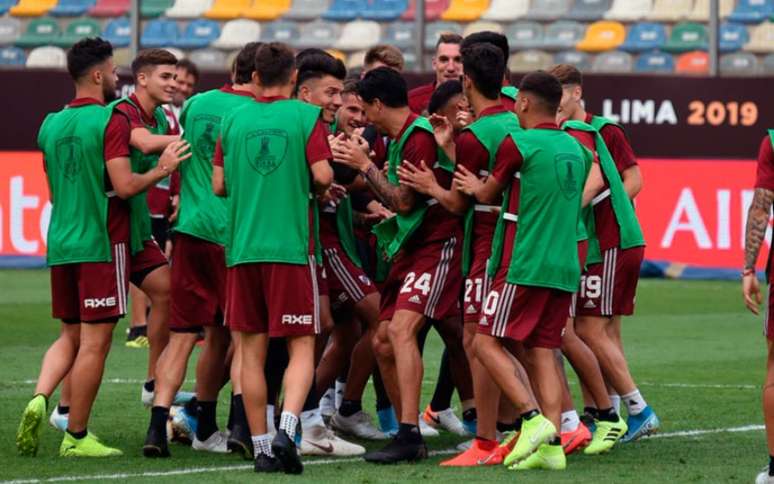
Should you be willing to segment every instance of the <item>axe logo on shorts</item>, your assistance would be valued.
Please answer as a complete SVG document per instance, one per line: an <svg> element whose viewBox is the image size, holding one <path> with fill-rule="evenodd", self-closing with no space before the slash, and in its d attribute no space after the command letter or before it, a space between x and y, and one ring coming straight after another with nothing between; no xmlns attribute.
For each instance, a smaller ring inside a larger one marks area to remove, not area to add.
<svg viewBox="0 0 774 484"><path fill-rule="evenodd" d="M313 325L313 320L312 315L303 315L283 314L281 320L282 324L293 325Z"/></svg>
<svg viewBox="0 0 774 484"><path fill-rule="evenodd" d="M115 307L117 303L116 297L108 297L106 298L90 298L84 299L84 307L92 309L99 308Z"/></svg>

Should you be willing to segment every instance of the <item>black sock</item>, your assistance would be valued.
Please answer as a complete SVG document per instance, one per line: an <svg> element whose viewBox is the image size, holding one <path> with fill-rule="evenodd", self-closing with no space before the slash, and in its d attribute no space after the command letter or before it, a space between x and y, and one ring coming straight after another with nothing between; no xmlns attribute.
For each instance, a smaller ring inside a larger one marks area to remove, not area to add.
<svg viewBox="0 0 774 484"><path fill-rule="evenodd" d="M400 423L399 426L398 435L397 433L398 438L405 442L412 443L419 443L423 440L420 432L418 426L412 424Z"/></svg>
<svg viewBox="0 0 774 484"><path fill-rule="evenodd" d="M163 431L166 435L166 424L168 420L169 414L169 409L165 407L161 406L154 406L151 410L151 416L150 427L158 431Z"/></svg>
<svg viewBox="0 0 774 484"><path fill-rule="evenodd" d="M597 408L593 407L584 407L584 414L585 414L589 415L597 420L598 416L599 411Z"/></svg>
<svg viewBox="0 0 774 484"><path fill-rule="evenodd" d="M69 406L62 406L60 403L57 407L59 415L60 414L69 414Z"/></svg>
<svg viewBox="0 0 774 484"><path fill-rule="evenodd" d="M511 423L506 423L497 421L496 428L498 432L503 433L510 431L515 431L516 427L515 422Z"/></svg>
<svg viewBox="0 0 774 484"><path fill-rule="evenodd" d="M597 411L596 418L601 421L612 422L618 422L619 417L614 408L615 407L611 407L607 409L601 409Z"/></svg>
<svg viewBox="0 0 774 484"><path fill-rule="evenodd" d="M362 405L360 400L352 400L344 399L341 404L339 408L339 413L344 417L349 417L362 410Z"/></svg>
<svg viewBox="0 0 774 484"><path fill-rule="evenodd" d="M473 421L477 420L477 415L476 408L470 408L470 409L463 411L462 415L464 421Z"/></svg>
<svg viewBox="0 0 774 484"><path fill-rule="evenodd" d="M186 412L187 413L192 416L196 416L197 413L198 401L196 397L195 397L190 400L190 401L183 405Z"/></svg>
<svg viewBox="0 0 774 484"><path fill-rule="evenodd" d="M317 395L316 388L316 377L313 375L312 384L306 398L302 411L307 411L314 410L318 408L320 399Z"/></svg>
<svg viewBox="0 0 774 484"><path fill-rule="evenodd" d="M73 432L68 429L67 432L76 439L79 440L85 438L88 434L87 428L82 431L78 432Z"/></svg>
<svg viewBox="0 0 774 484"><path fill-rule="evenodd" d="M197 407L197 423L196 436L199 441L206 441L212 434L218 430L216 419L216 401L199 401Z"/></svg>
<svg viewBox="0 0 774 484"><path fill-rule="evenodd" d="M430 407L433 412L443 411L451 407L451 401L455 387L451 375L448 352L446 349L442 355L437 381L432 398L430 402Z"/></svg>
<svg viewBox="0 0 774 484"><path fill-rule="evenodd" d="M769 476L774 476L774 456L772 456L770 455L769 467L769 471L768 472Z"/></svg>
<svg viewBox="0 0 774 484"><path fill-rule="evenodd" d="M378 411L386 409L391 407L392 405L383 383L380 372L376 366L373 372L373 382L374 390L376 397L376 410Z"/></svg>
<svg viewBox="0 0 774 484"><path fill-rule="evenodd" d="M230 402L229 413L227 423L227 428L229 431L233 428L234 410L234 400L235 396L234 396L233 392L231 393Z"/></svg>
<svg viewBox="0 0 774 484"><path fill-rule="evenodd" d="M558 435L549 441L549 445L553 446L560 445L561 445L561 439Z"/></svg>
<svg viewBox="0 0 774 484"><path fill-rule="evenodd" d="M148 380L143 385L145 390L149 392L154 392L155 390L155 381L153 380Z"/></svg>
<svg viewBox="0 0 774 484"><path fill-rule="evenodd" d="M529 420L539 415L540 415L540 413L537 409L533 409L533 410L528 411L521 414L521 418L524 420Z"/></svg>
<svg viewBox="0 0 774 484"><path fill-rule="evenodd" d="M246 418L246 416L242 394L238 394L233 396L233 409L232 407L233 416L232 425L241 425L249 429Z"/></svg>
<svg viewBox="0 0 774 484"><path fill-rule="evenodd" d="M519 432L521 431L523 420L521 417L518 417L514 423L514 431Z"/></svg>

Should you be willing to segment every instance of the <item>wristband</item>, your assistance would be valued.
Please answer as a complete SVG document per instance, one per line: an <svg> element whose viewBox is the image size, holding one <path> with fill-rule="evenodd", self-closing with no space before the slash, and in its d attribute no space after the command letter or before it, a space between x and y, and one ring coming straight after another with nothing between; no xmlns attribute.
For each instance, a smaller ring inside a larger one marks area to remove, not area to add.
<svg viewBox="0 0 774 484"><path fill-rule="evenodd" d="M753 275L756 273L755 269L747 268L745 269L744 269L742 273L742 277L747 277L745 276Z"/></svg>

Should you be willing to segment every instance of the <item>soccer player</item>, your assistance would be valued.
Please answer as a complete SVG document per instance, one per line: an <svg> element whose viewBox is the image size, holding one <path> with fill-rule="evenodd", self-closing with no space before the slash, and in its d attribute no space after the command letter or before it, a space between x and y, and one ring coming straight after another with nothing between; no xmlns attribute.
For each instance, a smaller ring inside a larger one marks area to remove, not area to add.
<svg viewBox="0 0 774 484"><path fill-rule="evenodd" d="M757 170L754 195L749 209L745 233L745 258L742 276L744 303L753 314L758 315L762 299L756 272L756 265L769 223L772 204L774 200L774 129L770 129L760 144L757 163ZM767 339L768 352L766 381L763 390L763 410L769 454L769 465L756 477L756 484L774 484L774 343L774 275L771 271L770 258L766 270L769 285L767 307L764 325L764 334Z"/></svg>
<svg viewBox="0 0 774 484"><path fill-rule="evenodd" d="M500 49L505 60L506 64L503 76L500 97L501 102L506 109L513 112L516 97L518 90L515 86L511 85L511 73L507 66L508 59L510 55L510 49L508 40L505 35L491 31L484 31L471 34L465 37L461 44L461 49L477 43L489 43Z"/></svg>
<svg viewBox="0 0 774 484"><path fill-rule="evenodd" d="M362 74L363 76L369 71L379 67L388 67L402 73L404 67L404 59L401 51L392 45L380 44L370 48L365 52Z"/></svg>
<svg viewBox="0 0 774 484"><path fill-rule="evenodd" d="M356 140L334 147L335 158L361 171L372 190L397 215L374 228L381 248L392 263L382 294L378 329L375 339L375 350L381 373L400 420L400 428L393 441L382 450L365 455L367 461L384 463L416 460L427 457L427 449L418 428L419 400L423 370L416 337L427 319L442 320L459 314L458 297L462 281L459 271L462 228L460 219L439 205L436 200L418 194L408 186L399 184L397 168L402 164L437 166L436 175L444 186L450 186L452 165L447 159L439 158L431 126L427 120L412 113L409 107L405 80L394 70L383 67L371 71L361 80L359 90L367 117L379 130L390 137L388 175L384 175L371 161L362 147ZM462 352L460 327L455 331L441 332L449 350L455 346Z"/></svg>
<svg viewBox="0 0 774 484"><path fill-rule="evenodd" d="M483 183L476 178L456 176L459 186L483 203L490 203L507 188L511 188L504 198L500 224L506 224L504 236L495 235L488 272L493 279L474 342L476 356L503 392L520 411L523 421L519 438L503 462L512 469L521 470L540 468L561 470L567 465L558 434L562 391L554 350L559 348L573 293L577 290L580 273L576 232L580 215L583 187L592 157L591 153L556 126L556 112L561 101L562 87L554 77L542 71L528 73L522 80L516 103L516 112L524 130L510 134L520 155L495 164L493 174ZM530 380L536 389L540 410L525 386L516 375L516 369L504 346L515 342L524 346L529 362ZM514 235L518 223L518 239Z"/></svg>
<svg viewBox="0 0 774 484"><path fill-rule="evenodd" d="M462 73L462 67L460 53L460 45L463 40L460 35L452 33L445 33L440 35L436 44L436 50L432 60L432 65L436 75L434 82L412 89L409 93L409 106L412 112L419 114L423 114L426 112L429 102L431 96L437 86L446 81L453 80L459 80Z"/></svg>
<svg viewBox="0 0 774 484"><path fill-rule="evenodd" d="M315 337L319 332L315 251L314 194L325 194L334 176L328 160L332 158L320 108L289 98L293 91L297 75L294 55L290 47L280 43L261 44L256 53L255 68L262 92L259 102L247 104L228 113L222 122L220 143L216 147L213 172L213 190L227 197L228 217L226 251L227 276L225 320L231 330L240 333L243 398L252 436L256 472L302 473L303 468L294 441L299 416L313 380ZM269 337L285 337L290 360L284 378L284 407L274 441L267 431L264 365ZM258 211L256 207L272 208Z"/></svg>
<svg viewBox="0 0 774 484"><path fill-rule="evenodd" d="M181 59L177 62L175 79L176 85L176 90L171 103L164 106L165 112L173 128L182 128L180 121L180 117L184 103L195 93L197 85L200 79L200 73L197 65L189 59Z"/></svg>
<svg viewBox="0 0 774 484"><path fill-rule="evenodd" d="M146 457L169 457L166 427L171 404L184 379L189 358L202 327L205 333L204 345L196 368L197 424L192 448L224 453L230 449L242 452L252 459L252 443L245 419L237 364L231 367L237 373L232 379L236 420L228 438L217 429L216 417L217 396L222 385L229 338L228 330L223 324L226 272L224 248L226 237L227 212L225 200L214 195L211 182L212 160L223 116L232 110L257 99L258 87L253 78L257 43L249 43L237 55L233 83L195 96L183 107L180 120L185 130L184 139L191 144L193 156L180 170L182 204L176 225L171 274L170 341L158 361L156 387L149 426L143 450ZM235 339L235 352L240 349L238 335Z"/></svg>
<svg viewBox="0 0 774 484"><path fill-rule="evenodd" d="M598 193L592 201L596 240L590 248L588 264L577 300L575 326L577 333L595 354L606 380L627 407L627 434L620 440L628 442L656 431L660 425L658 417L642 396L632 377L618 339L617 322L622 316L633 314L639 271L644 255L644 240L635 215L628 200L619 200L623 196L632 196L622 179L624 193L620 192L613 178L620 173L620 166L615 171L607 162L608 155L615 160L603 134L604 130L619 130L606 122L602 128L594 128L602 137L602 143L595 139L597 151L600 155L600 165L605 184L597 183ZM574 66L560 65L551 70L562 82L564 94L561 114L565 119L585 121L593 127L596 121L582 107L582 75ZM594 400L600 399L599 392L595 392ZM613 191L618 192L618 197L613 196Z"/></svg>
<svg viewBox="0 0 774 484"><path fill-rule="evenodd" d="M111 117L111 111L103 105L115 96L117 78L111 44L97 37L78 41L68 52L68 70L75 83L75 98L64 110L49 115L41 127L38 140L43 154L53 206L48 232L47 262L51 269L53 317L62 320L61 334L45 355L33 398L24 411L17 435L17 448L22 455L37 454L42 421L45 417L47 400L68 372L73 388L67 429L60 447L60 455L68 457L101 457L121 455L122 451L107 446L87 431L87 423L101 380L114 326L126 312L130 232L128 199L167 176L186 158L187 145L181 141L170 144L161 156L157 165L142 175L132 173L128 148L128 120L123 117Z"/></svg>

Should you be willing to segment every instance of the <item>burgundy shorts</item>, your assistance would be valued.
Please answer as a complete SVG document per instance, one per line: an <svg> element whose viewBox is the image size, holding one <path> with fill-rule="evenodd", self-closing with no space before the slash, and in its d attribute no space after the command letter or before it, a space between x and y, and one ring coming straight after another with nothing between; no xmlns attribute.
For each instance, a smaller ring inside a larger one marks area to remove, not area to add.
<svg viewBox="0 0 774 484"><path fill-rule="evenodd" d="M589 246L588 240L578 241L578 253L579 261L582 273L584 272L584 270L588 254L588 250ZM577 302L578 292L574 292L572 300L569 310L569 318L576 318L576 308Z"/></svg>
<svg viewBox="0 0 774 484"><path fill-rule="evenodd" d="M320 329L316 264L314 257L310 257L308 265L300 265L277 263L255 263L241 264L227 269L225 322L231 330L249 333L268 333L270 337L302 336L319 334Z"/></svg>
<svg viewBox="0 0 774 484"><path fill-rule="evenodd" d="M356 265L339 245L327 244L323 252L324 260L324 269L328 278L328 288L331 301L331 309L337 310L347 306L353 306L372 293L376 292L375 286L361 268Z"/></svg>
<svg viewBox="0 0 774 484"><path fill-rule="evenodd" d="M765 314L764 323L764 334L768 340L774 341L774 284L770 281L768 285L768 294L767 309Z"/></svg>
<svg viewBox="0 0 774 484"><path fill-rule="evenodd" d="M112 262L101 262L79 263L52 266L50 270L52 301L52 316L67 323L116 321L127 313L127 295L129 283L129 249L127 243L114 243L112 247Z"/></svg>
<svg viewBox="0 0 774 484"><path fill-rule="evenodd" d="M167 259L155 240L150 239L143 242L143 249L139 252L131 256L130 267L131 267L130 282L136 286L140 287L146 276L159 267L168 264Z"/></svg>
<svg viewBox="0 0 774 484"><path fill-rule="evenodd" d="M226 269L224 248L219 245L187 234L176 233L173 247L171 269L171 297L169 326L171 331L186 332L199 331L202 326L222 326L225 303Z"/></svg>
<svg viewBox="0 0 774 484"><path fill-rule="evenodd" d="M317 265L316 268L317 292L319 296L329 296L329 283L327 273L324 266Z"/></svg>
<svg viewBox="0 0 774 484"><path fill-rule="evenodd" d="M479 323L482 314L482 305L491 285L491 279L487 276L486 269L488 257L484 255L475 254L471 266L468 276L465 280L465 289L463 301L464 323L475 324Z"/></svg>
<svg viewBox="0 0 774 484"><path fill-rule="evenodd" d="M462 244L455 236L448 239L428 243L409 252L404 252L393 262L383 288L380 306L380 321L390 320L397 310L407 310L422 314L433 319L442 319L460 313L459 297L462 286L461 263Z"/></svg>
<svg viewBox="0 0 774 484"><path fill-rule="evenodd" d="M576 311L577 316L585 316L608 317L633 314L640 268L644 255L644 246L623 250L616 248L610 249L603 252L603 263L589 265L581 278L581 286L577 296Z"/></svg>

